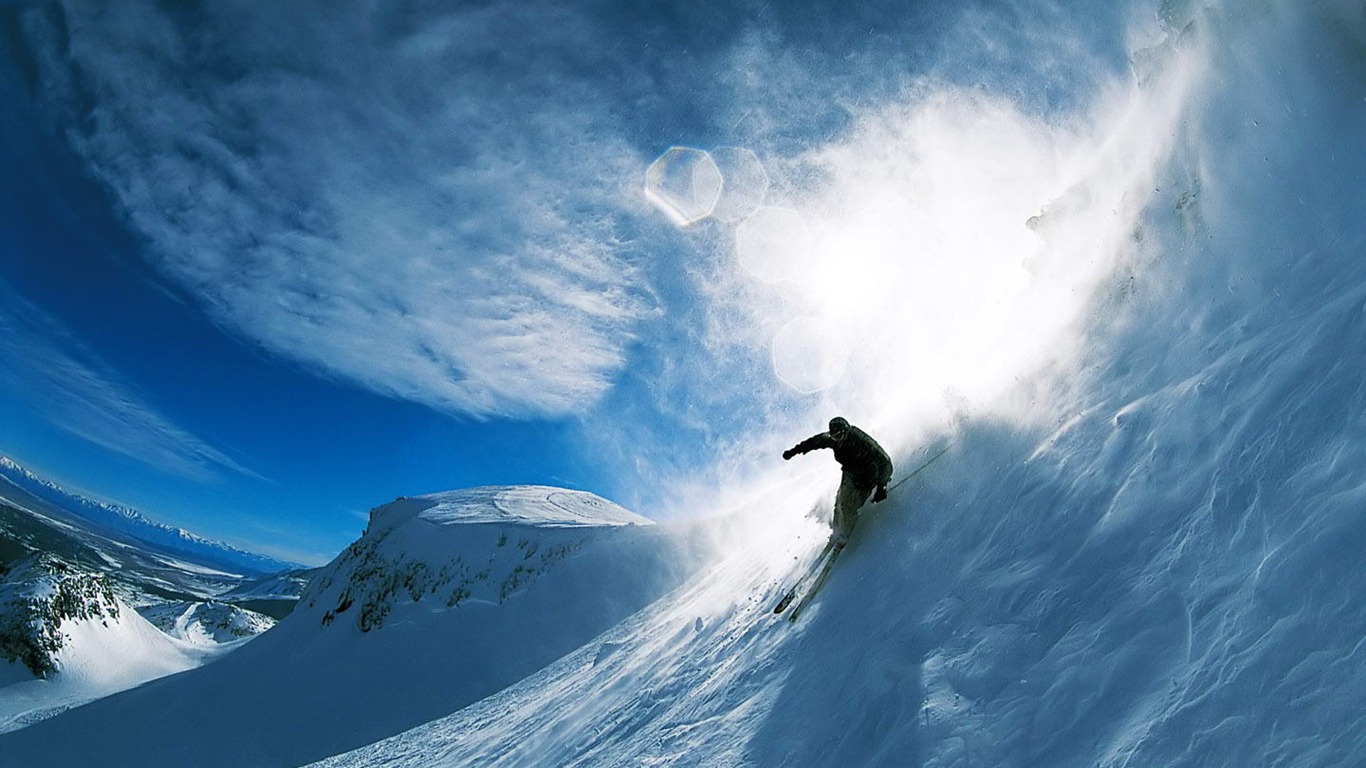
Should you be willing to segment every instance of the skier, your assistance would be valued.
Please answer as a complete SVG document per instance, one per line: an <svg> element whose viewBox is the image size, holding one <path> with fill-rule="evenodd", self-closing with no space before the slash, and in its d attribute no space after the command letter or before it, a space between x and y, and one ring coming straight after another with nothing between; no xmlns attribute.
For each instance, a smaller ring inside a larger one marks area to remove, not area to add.
<svg viewBox="0 0 1366 768"><path fill-rule="evenodd" d="M818 449L830 448L843 470L842 480L836 497L832 525L834 532L832 539L842 549L854 529L859 510L872 494L871 502L878 503L887 497L887 485L893 473L893 464L885 450L870 436L840 416L830 419L828 431L808 438L782 453L784 460Z"/></svg>

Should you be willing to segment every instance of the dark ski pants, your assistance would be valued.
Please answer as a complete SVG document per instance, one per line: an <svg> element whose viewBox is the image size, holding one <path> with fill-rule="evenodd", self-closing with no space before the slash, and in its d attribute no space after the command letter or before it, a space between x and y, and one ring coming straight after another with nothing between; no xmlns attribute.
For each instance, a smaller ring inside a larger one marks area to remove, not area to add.
<svg viewBox="0 0 1366 768"><path fill-rule="evenodd" d="M832 525L835 535L843 540L847 540L852 533L856 523L859 509L864 505L874 489L874 485L858 478L845 470L836 497Z"/></svg>

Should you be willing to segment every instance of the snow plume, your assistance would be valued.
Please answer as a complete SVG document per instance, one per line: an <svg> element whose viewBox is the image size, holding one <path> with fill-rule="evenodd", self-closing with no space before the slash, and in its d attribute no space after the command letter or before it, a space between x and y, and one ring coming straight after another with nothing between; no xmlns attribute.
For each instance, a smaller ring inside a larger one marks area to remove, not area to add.
<svg viewBox="0 0 1366 768"><path fill-rule="evenodd" d="M769 49L763 36L752 36L736 54L737 68L768 67L782 84L767 97L738 84L735 92L757 101L734 109L755 128L750 146L770 177L761 208L737 222L717 218L682 231L697 251L695 275L708 317L697 336L717 369L735 373L695 397L710 404L745 401L743 443L720 447L715 486L749 482L783 491L772 506L804 509L811 504L811 483L832 492L829 467L769 470L778 451L822 428L829 416L843 414L881 440L906 471L926 456L925 446L948 435L967 417L988 417L1033 424L1048 422L1074 375L1090 363L1083 350L1088 323L1121 293L1146 258L1140 222L1176 145L1182 121L1205 76L1204 38L1180 25L1137 14L1121 57L1106 52L1112 41L1087 26L1097 20L1080 14L1031 16L966 12L944 34L938 60L905 73L893 87L858 89ZM840 105L845 118L839 129L797 141L774 115L801 112L783 99L813 113L820 96ZM719 211L734 192L721 164L721 182L702 172L677 194L708 198ZM855 53L857 74L876 82L883 61ZM1037 82L1065 90L1065 96L1044 100ZM1014 80L999 74L1019 62ZM684 498L705 495L709 481Z"/></svg>
<svg viewBox="0 0 1366 768"><path fill-rule="evenodd" d="M1339 143L1345 102L1318 95L1307 62L1295 55L1275 69L1251 51L1298 51L1315 23L1347 40L1361 33L1360 8L1345 2L1304 10L1274 3L1255 13L1237 6L1168 3L1140 8L1126 28L1122 66L1105 68L1085 17L1043 33L1039 21L985 24L966 14L977 45L994 52L992 78L971 86L978 69L954 66L975 59L961 32L949 34L942 61L882 100L850 101L848 126L824 142L753 144L772 179L763 208L739 224L692 225L684 232L700 250L723 247L730 261L699 270L699 282L708 292L709 322L702 337L721 368L752 369L742 380L761 412L739 442L723 448L708 478L678 492L685 508L761 509L790 536L801 536L810 518L827 516L838 474L825 457L778 464L777 452L816 431L836 412L866 428L890 450L903 477L969 423L1001 420L1033 430L1049 430L1077 413L1076 402L1105 384L1094 380L1096 368L1120 355L1108 334L1132 319L1139 301L1187 301L1193 274L1247 292L1260 283L1253 275L1283 261L1261 262L1270 242L1290 253L1307 233L1295 228L1242 224L1250 188L1273 188L1319 164L1312 153ZM1029 59L1034 50L1043 62L1026 75L1053 78L1069 62L1088 73L1065 97L1046 103L1000 73L1003 58ZM1192 245L1217 218L1238 245L1200 256ZM1197 329L1229 321L1204 302L1178 310ZM1346 62L1335 69L1347 83L1360 82L1359 69ZM819 82L807 72L808 89L791 88L808 99ZM1332 170L1353 167L1349 156L1338 154ZM1339 220L1324 228L1350 232L1355 225ZM1304 123L1306 114L1324 114L1323 126ZM742 61L762 63L769 58L750 51ZM1183 332L1161 341L1182 348ZM784 76L795 77L793 63L784 57ZM1283 201L1297 212L1305 202Z"/></svg>
<svg viewBox="0 0 1366 768"><path fill-rule="evenodd" d="M772 301L755 315L771 335L774 373L797 389L822 392L818 410L849 412L897 445L917 435L907 431L959 410L1025 415L1013 393L1051 363L1074 363L1083 318L1118 267L1134 260L1137 220L1153 191L1153 179L1169 155L1181 107L1195 77L1188 53L1172 46L1147 78L1108 81L1080 115L1037 115L1006 96L923 80L912 85L904 99L860 114L847 136L792 159L786 173L821 180L810 188L794 189L787 204L801 213L809 257L771 290ZM824 379L810 374L823 363L829 370Z"/></svg>
<svg viewBox="0 0 1366 768"><path fill-rule="evenodd" d="M635 323L654 310L633 258L619 249L619 212L639 205L623 186L635 161L614 123L602 75L622 69L578 16L549 4L502 4L403 11L330 3L269 7L249 2L170 8L140 2L104 6L76 3L25 11L21 22L40 60L48 99L76 149L112 191L133 227L148 239L147 258L227 329L307 366L389 395L475 416L579 413L596 401L623 364Z"/></svg>

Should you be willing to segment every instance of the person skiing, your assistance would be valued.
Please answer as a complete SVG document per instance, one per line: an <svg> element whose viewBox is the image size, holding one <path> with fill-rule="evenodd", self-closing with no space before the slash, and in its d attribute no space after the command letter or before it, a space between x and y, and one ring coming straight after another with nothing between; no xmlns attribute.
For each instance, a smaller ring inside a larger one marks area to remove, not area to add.
<svg viewBox="0 0 1366 768"><path fill-rule="evenodd" d="M872 437L843 418L837 416L830 420L827 431L803 440L782 454L784 460L818 449L830 448L843 471L841 483L836 496L832 524L835 542L841 545L846 543L856 524L859 510L870 498L875 503L885 500L887 493L887 484L893 475L893 464L887 453Z"/></svg>

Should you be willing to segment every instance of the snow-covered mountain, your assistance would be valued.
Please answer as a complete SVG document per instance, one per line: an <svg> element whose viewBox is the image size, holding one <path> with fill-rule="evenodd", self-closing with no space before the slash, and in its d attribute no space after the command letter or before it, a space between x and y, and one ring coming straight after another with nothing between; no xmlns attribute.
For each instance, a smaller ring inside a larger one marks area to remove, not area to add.
<svg viewBox="0 0 1366 768"><path fill-rule="evenodd" d="M198 664L265 630L294 606L308 571L291 571L269 577L247 578L224 572L69 513L17 486L0 481L0 663L6 669L0 677L0 731L20 727L69 707ZM150 616L170 637L161 637L144 619Z"/></svg>
<svg viewBox="0 0 1366 768"><path fill-rule="evenodd" d="M496 487L401 499L373 510L366 533L318 574L294 611L270 631L210 665L110 697L8 735L0 749L29 765L296 765L367 744L457 710L514 683L577 648L679 585L698 562L682 531L656 524L592 494L545 487ZM62 734L105 733L98 745Z"/></svg>
<svg viewBox="0 0 1366 768"><path fill-rule="evenodd" d="M36 556L7 567L7 580L0 588L0 603L8 609L0 612L4 622L0 627L0 645L5 655L22 664L36 675L43 676L56 672L58 667L55 655L66 646L66 639L61 630L63 623L70 621L94 621L119 620L121 607L106 575L82 571L50 556ZM8 610L14 605L22 605L24 610Z"/></svg>
<svg viewBox="0 0 1366 768"><path fill-rule="evenodd" d="M212 599L279 619L289 613L316 569L292 568L263 575L223 571L211 560L151 543L118 529L107 528L93 519L71 513L68 508L26 490L0 476L0 577L6 565L38 553L111 576L112 587L121 600L138 608L170 602L202 602Z"/></svg>
<svg viewBox="0 0 1366 768"><path fill-rule="evenodd" d="M13 564L0 587L0 733L20 728L64 710L155 678L194 667L227 649L226 644L180 641L158 630L116 596L108 574L89 571L43 554Z"/></svg>
<svg viewBox="0 0 1366 768"><path fill-rule="evenodd" d="M281 619L293 610L299 598L318 569L294 569L276 574L245 579L229 590L215 595L216 599L239 607L270 616L276 619Z"/></svg>
<svg viewBox="0 0 1366 768"><path fill-rule="evenodd" d="M185 530L153 521L131 508L99 502L69 491L29 471L7 457L0 456L0 486L8 484L48 503L62 512L89 520L108 531L125 535L162 549L167 552L227 573L237 575L266 575L301 567L259 554L245 551L197 535Z"/></svg>
<svg viewBox="0 0 1366 768"><path fill-rule="evenodd" d="M289 613L316 569L296 568L266 575L245 576L220 570L192 555L177 553L115 530L111 530L90 519L77 516L0 478L0 578L7 565L35 554L47 555L70 564L109 575L113 591L125 602L138 608L169 602L202 602L212 599L233 604L241 608L279 618Z"/></svg>
<svg viewBox="0 0 1366 768"><path fill-rule="evenodd" d="M0 480L0 562L14 562L34 553L48 554L71 563L110 574L116 591L125 602L134 605L166 600L184 600L221 593L243 583L243 578L168 552L127 535L106 529L90 520L72 516L48 502Z"/></svg>
<svg viewBox="0 0 1366 768"><path fill-rule="evenodd" d="M653 525L651 521L591 494L546 487L487 487L399 500L373 511L365 535L347 549L311 583L300 602L308 609L322 609L321 622L328 626L354 608L355 625L364 633L382 627L397 604L408 602L455 609L464 603L501 604L534 584L547 571L611 529Z"/></svg>

